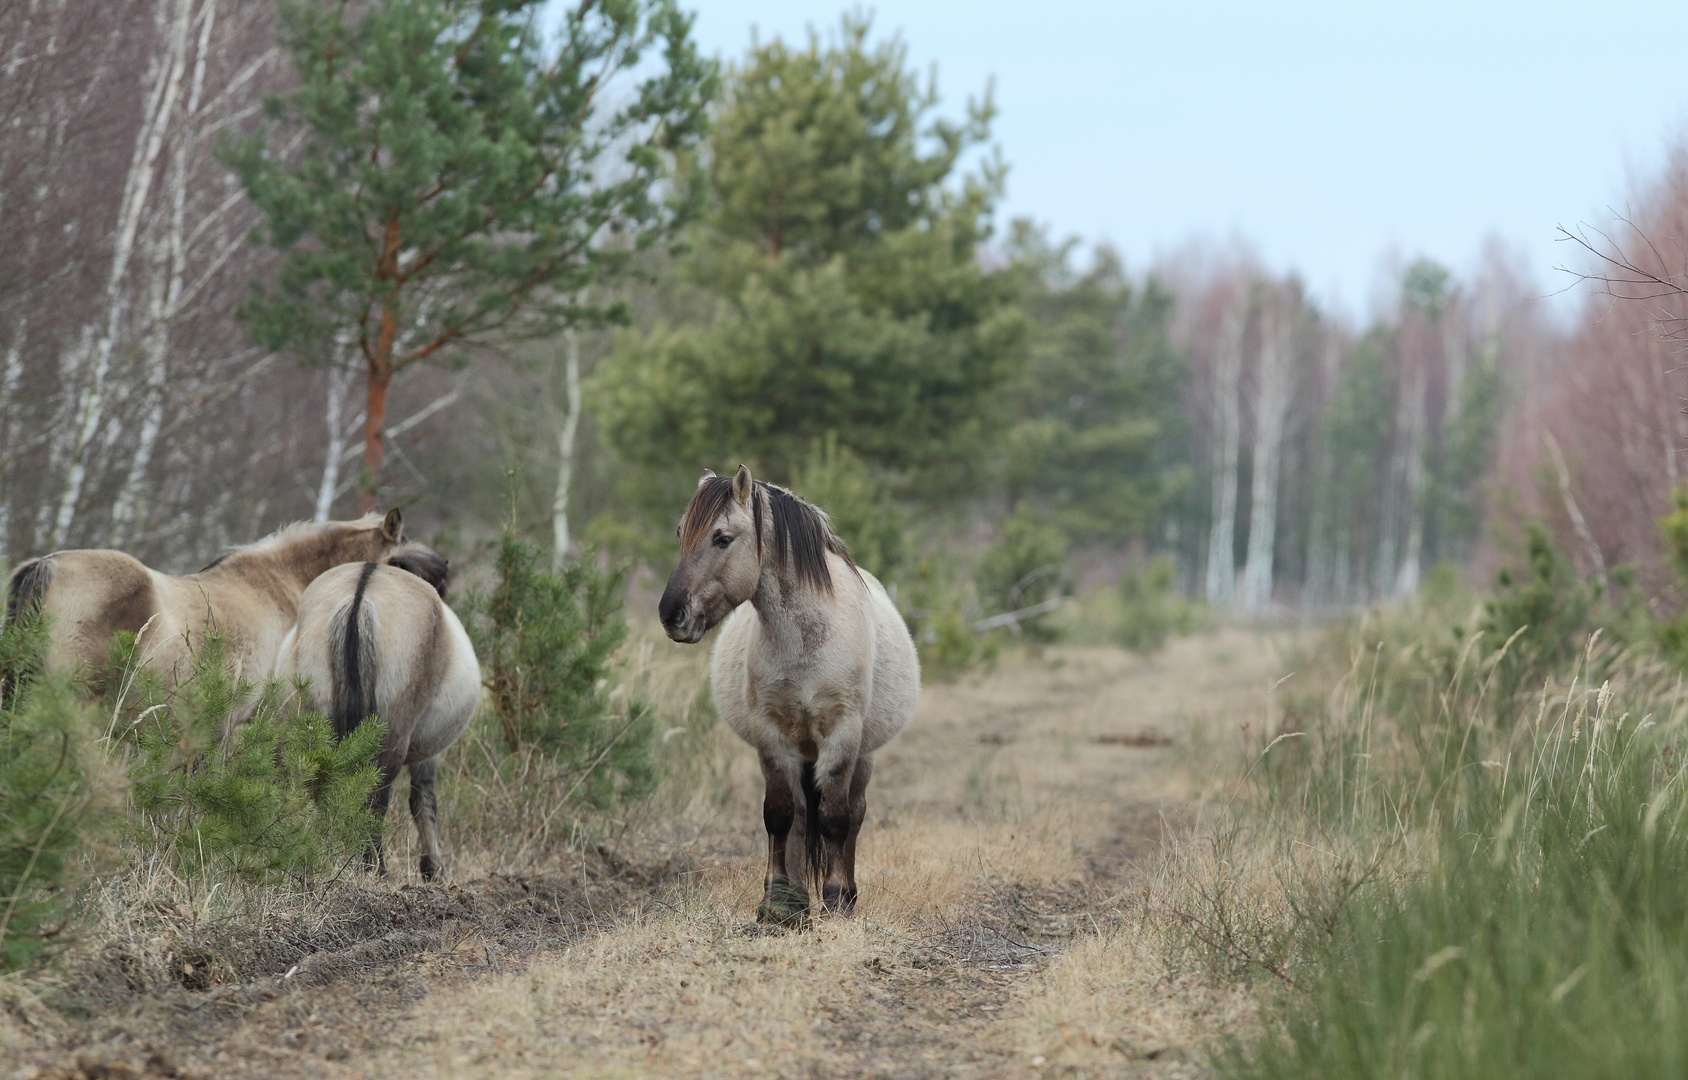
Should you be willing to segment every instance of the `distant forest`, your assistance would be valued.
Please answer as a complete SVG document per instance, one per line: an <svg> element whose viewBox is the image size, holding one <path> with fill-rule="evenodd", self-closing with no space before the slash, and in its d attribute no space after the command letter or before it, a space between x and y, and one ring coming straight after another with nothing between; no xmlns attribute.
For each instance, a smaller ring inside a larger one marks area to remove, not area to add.
<svg viewBox="0 0 1688 1080"><path fill-rule="evenodd" d="M1585 576L1601 579L1628 564L1650 589L1665 589L1657 522L1683 479L1688 380L1668 330L1683 315L1680 291L1617 306L1597 290L1569 326L1549 316L1543 281L1493 245L1467 275L1422 259L1401 266L1390 303L1362 326L1319 307L1296 277L1269 272L1245 248L1193 245L1148 267L995 210L1012 170L992 141L989 97L954 104L910 67L901 41L852 16L801 41L764 40L719 65L697 56L686 14L646 0L615 17L588 3L553 33L526 6L410 1L342 8L255 0L152 0L130 3L0 1L0 562L63 547L118 546L167 569L190 569L283 523L403 504L414 533L460 555L478 552L506 518L561 549L660 561L698 471L741 463L826 505L865 563L896 582L1021 545L980 614L1030 601L1045 558L1073 585L1113 580L1162 558L1182 594L1243 615L1349 606L1411 595L1440 566L1482 577L1540 520ZM1638 214L1567 257L1672 278L1688 213L1688 155L1637 194ZM389 101L379 80L403 78L415 98Z"/></svg>

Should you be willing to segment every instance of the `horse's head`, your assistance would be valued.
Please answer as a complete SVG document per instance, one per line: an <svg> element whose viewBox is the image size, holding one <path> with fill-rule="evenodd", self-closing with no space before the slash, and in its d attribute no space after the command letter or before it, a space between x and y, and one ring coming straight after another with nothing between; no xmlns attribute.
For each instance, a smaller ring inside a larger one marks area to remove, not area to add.
<svg viewBox="0 0 1688 1080"><path fill-rule="evenodd" d="M418 543L406 541L386 557L387 564L406 571L420 578L433 587L442 600L448 596L449 559Z"/></svg>
<svg viewBox="0 0 1688 1080"><path fill-rule="evenodd" d="M667 634L675 641L692 644L756 592L761 572L761 538L754 504L755 486L749 469L742 464L731 481L706 470L679 526L680 556L659 603L659 616Z"/></svg>
<svg viewBox="0 0 1688 1080"><path fill-rule="evenodd" d="M402 514L397 507L378 518L372 513L357 521L342 536L341 542L344 548L342 561L382 561L397 548L405 543Z"/></svg>

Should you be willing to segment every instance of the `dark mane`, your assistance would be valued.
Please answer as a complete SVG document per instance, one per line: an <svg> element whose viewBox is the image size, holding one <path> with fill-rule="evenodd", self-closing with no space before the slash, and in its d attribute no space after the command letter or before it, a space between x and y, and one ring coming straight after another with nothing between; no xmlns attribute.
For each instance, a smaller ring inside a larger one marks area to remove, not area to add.
<svg viewBox="0 0 1688 1080"><path fill-rule="evenodd" d="M782 575L789 571L798 585L831 594L834 582L826 559L827 552L838 555L854 569L854 563L843 540L833 532L825 512L780 487L756 480L753 487L752 511L759 559L763 557L762 540L764 513L770 516L773 536L775 569ZM712 477L703 480L687 509L680 528L682 553L691 551L732 501L732 478Z"/></svg>

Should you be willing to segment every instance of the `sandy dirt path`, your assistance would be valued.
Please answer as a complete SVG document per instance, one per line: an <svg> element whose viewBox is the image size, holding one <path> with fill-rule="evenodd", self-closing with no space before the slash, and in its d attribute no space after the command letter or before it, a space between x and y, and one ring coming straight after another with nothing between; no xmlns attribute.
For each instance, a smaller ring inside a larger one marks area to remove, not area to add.
<svg viewBox="0 0 1688 1080"><path fill-rule="evenodd" d="M1262 717L1267 687L1282 673L1271 642L1257 634L1226 630L1174 642L1149 661L1109 649L1055 648L1037 656L1013 654L992 673L928 687L914 725L879 756L859 858L862 899L855 919L821 919L805 932L767 932L750 921L761 877L760 781L749 751L722 733L724 770L695 802L683 843L653 868L649 849L603 850L589 875L469 882L437 892L402 886L393 893L421 906L454 896L470 915L397 928L320 963L299 983L279 978L154 1001L82 1039L80 1070L68 1052L45 1075L97 1075L91 1065L124 1049L134 1070L159 1074L372 1077L796 1077L1203 1076L1200 1046L1247 1015L1246 994L1168 973L1123 915L1167 832L1191 827L1206 742Z"/></svg>

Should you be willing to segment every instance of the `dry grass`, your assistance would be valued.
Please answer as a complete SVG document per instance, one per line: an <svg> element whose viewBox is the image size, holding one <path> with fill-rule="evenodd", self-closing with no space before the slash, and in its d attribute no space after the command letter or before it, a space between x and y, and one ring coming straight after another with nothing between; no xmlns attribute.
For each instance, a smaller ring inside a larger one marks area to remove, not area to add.
<svg viewBox="0 0 1688 1080"><path fill-rule="evenodd" d="M1190 1075L1200 1071L1200 1046L1216 1031L1233 1030L1251 1016L1247 991L1174 971L1134 907L1168 821L1184 821L1201 782L1187 753L1195 723L1222 727L1248 715L1258 724L1275 661L1261 640L1237 631L1178 642L1152 662L1107 649L1055 649L1041 656L1012 655L992 674L929 689L916 725L881 756L862 844L862 906L854 920L824 920L807 933L764 935L749 922L760 888L759 780L748 751L723 746L733 764L721 778L697 846L710 854L691 875L610 931L537 959L523 971L461 983L434 993L373 1049L368 1074L641 1076L968 1075ZM1169 734L1184 751L1103 737L1147 729Z"/></svg>
<svg viewBox="0 0 1688 1080"><path fill-rule="evenodd" d="M664 748L677 781L644 806L564 828L518 814L520 793L488 786L448 791L442 826L455 859L446 887L411 881L408 824L395 828L393 879L352 881L330 896L182 895L182 883L130 875L101 898L103 948L141 957L137 987L104 1019L28 1020L29 1001L0 989L0 1042L10 1029L23 1046L128 1062L138 1072L158 1045L203 1074L391 1076L1200 1075L1205 1040L1250 1020L1250 993L1200 970L1181 970L1142 899L1157 886L1163 838L1184 836L1212 782L1214 751L1247 723L1258 733L1278 661L1265 638L1227 629L1174 643L1150 661L1104 647L1009 653L995 671L928 688L914 726L879 756L859 860L863 899L854 920L822 919L807 932L763 934L751 921L761 879L760 778L750 752L714 723L703 697L705 653L638 635L623 658L629 689L673 719ZM180 975L184 946L198 942L214 965L240 930L269 961L237 957L197 989ZM313 940L328 952L313 968L284 980L286 951Z"/></svg>

